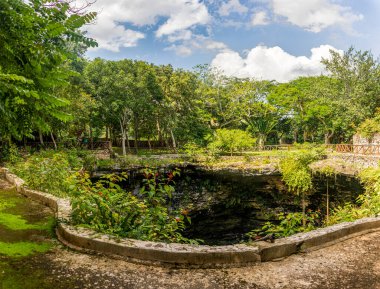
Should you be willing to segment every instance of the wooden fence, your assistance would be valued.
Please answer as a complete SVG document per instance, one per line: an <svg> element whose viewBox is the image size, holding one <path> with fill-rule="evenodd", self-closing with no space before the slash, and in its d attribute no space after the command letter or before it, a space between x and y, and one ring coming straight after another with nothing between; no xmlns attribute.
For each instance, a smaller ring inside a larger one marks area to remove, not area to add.
<svg viewBox="0 0 380 289"><path fill-rule="evenodd" d="M380 155L380 145L363 145L343 144L335 144L337 145L333 145L334 152L335 151L339 153L347 153L361 155Z"/></svg>

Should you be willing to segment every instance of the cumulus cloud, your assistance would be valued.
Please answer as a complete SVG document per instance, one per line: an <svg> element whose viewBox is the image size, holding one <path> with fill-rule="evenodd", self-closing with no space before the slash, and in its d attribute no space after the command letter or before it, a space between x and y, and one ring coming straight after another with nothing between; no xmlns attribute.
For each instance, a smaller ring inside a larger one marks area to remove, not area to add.
<svg viewBox="0 0 380 289"><path fill-rule="evenodd" d="M363 15L354 13L350 7L347 7L336 4L331 0L311 0L307 1L303 0L271 0L272 9L274 14L285 18L290 23L301 27L307 30L317 33L328 27L335 25L339 25L345 30L350 31L353 23L362 19Z"/></svg>
<svg viewBox="0 0 380 289"><path fill-rule="evenodd" d="M109 18L104 17L100 17L97 22L97 25L91 25L87 27L88 35L93 38L97 40L99 46L96 49L102 48L110 51L117 52L119 51L121 47L132 47L137 45L139 40L145 38L145 36L143 33L129 29L126 29L123 25L117 24Z"/></svg>
<svg viewBox="0 0 380 289"><path fill-rule="evenodd" d="M190 39L185 41L180 44L174 44L164 49L167 51L174 51L177 55L182 56L187 56L191 55L195 51L216 51L217 53L221 52L228 51L228 47L222 42L215 41L207 37L200 35L195 35Z"/></svg>
<svg viewBox="0 0 380 289"><path fill-rule="evenodd" d="M247 12L248 12L248 8L245 6L241 4L239 0L229 0L226 2L222 3L222 4L219 9L219 14L222 16L227 16L234 12L238 13L239 14L243 14Z"/></svg>
<svg viewBox="0 0 380 289"><path fill-rule="evenodd" d="M221 71L228 76L233 76L242 78L246 77L267 80L276 80L280 82L287 82L301 76L313 76L325 73L324 67L321 63L321 58L328 58L330 55L330 49L343 53L343 51L338 50L329 45L322 45L319 47L311 49L311 57L301 56L294 56L286 52L281 48L277 46L273 47L258 46L249 51L246 57L241 57L236 51L225 51L218 54L211 62L211 66Z"/></svg>
<svg viewBox="0 0 380 289"><path fill-rule="evenodd" d="M267 13L264 11L260 11L253 14L251 20L251 25L253 26L268 25L270 22Z"/></svg>
<svg viewBox="0 0 380 289"><path fill-rule="evenodd" d="M97 21L95 25L86 27L90 36L98 40L99 47L113 51L117 51L122 47L128 47L137 45L139 39L144 38L144 34L136 28L127 30L126 25L133 25L139 27L148 27L158 24L163 19L167 18L156 30L156 37L170 36L176 33L178 38L182 32L197 25L204 25L210 22L211 17L204 3L197 0L157 0L153 1L149 0L115 0L111 1L99 0L90 7L98 12Z"/></svg>

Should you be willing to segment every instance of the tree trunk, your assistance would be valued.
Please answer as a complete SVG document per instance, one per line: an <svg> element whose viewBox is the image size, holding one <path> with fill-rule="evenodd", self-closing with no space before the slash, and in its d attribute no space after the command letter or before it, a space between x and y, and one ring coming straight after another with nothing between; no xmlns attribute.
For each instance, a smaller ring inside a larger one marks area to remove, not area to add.
<svg viewBox="0 0 380 289"><path fill-rule="evenodd" d="M332 138L334 134L333 132L331 133L326 132L324 136L325 140L325 144L330 144L331 142L331 138Z"/></svg>
<svg viewBox="0 0 380 289"><path fill-rule="evenodd" d="M156 125L157 129L158 139L161 147L162 141L162 133L158 117L157 117L156 121Z"/></svg>
<svg viewBox="0 0 380 289"><path fill-rule="evenodd" d="M40 143L43 147L44 145L43 136L41 130L39 130L39 137Z"/></svg>
<svg viewBox="0 0 380 289"><path fill-rule="evenodd" d="M173 149L176 150L176 146L177 148L176 143L176 142L173 131L172 132L172 128L170 131L172 140Z"/></svg>
<svg viewBox="0 0 380 289"><path fill-rule="evenodd" d="M138 153L138 124L136 119L135 118L134 131L134 140L135 148L135 152Z"/></svg>
<svg viewBox="0 0 380 289"><path fill-rule="evenodd" d="M149 150L152 150L150 139L150 136L148 136L148 141L147 139Z"/></svg>
<svg viewBox="0 0 380 289"><path fill-rule="evenodd" d="M126 139L125 135L122 135L122 152L123 156L126 156Z"/></svg>
<svg viewBox="0 0 380 289"><path fill-rule="evenodd" d="M126 139L128 151L130 154L131 150L129 140L129 136L127 132L126 134Z"/></svg>
<svg viewBox="0 0 380 289"><path fill-rule="evenodd" d="M306 142L307 142L307 137L308 135L306 130L304 130L303 135L303 141Z"/></svg>
<svg viewBox="0 0 380 289"><path fill-rule="evenodd" d="M304 229L306 226L306 207L305 198L305 194L303 191L302 196L302 222Z"/></svg>
<svg viewBox="0 0 380 289"><path fill-rule="evenodd" d="M327 178L327 182L326 197L326 221L328 224L329 220L329 183Z"/></svg>
<svg viewBox="0 0 380 289"><path fill-rule="evenodd" d="M57 150L57 145L55 141L54 136L52 132L50 132L50 134L52 141L54 145L55 150Z"/></svg>
<svg viewBox="0 0 380 289"><path fill-rule="evenodd" d="M93 135L93 131L91 126L89 127L90 139L90 145L92 151L94 148Z"/></svg>
<svg viewBox="0 0 380 289"><path fill-rule="evenodd" d="M264 134L259 134L258 140L258 144L259 148L264 148L266 139L266 135Z"/></svg>

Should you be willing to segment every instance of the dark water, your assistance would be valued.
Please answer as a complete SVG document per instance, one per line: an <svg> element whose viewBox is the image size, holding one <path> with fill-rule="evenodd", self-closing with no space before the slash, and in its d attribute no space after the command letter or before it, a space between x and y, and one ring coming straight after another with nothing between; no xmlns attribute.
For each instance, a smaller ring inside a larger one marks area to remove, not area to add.
<svg viewBox="0 0 380 289"><path fill-rule="evenodd" d="M244 240L244 236L247 232L260 227L267 221L276 221L279 212L301 212L300 198L289 192L281 179L281 175L243 175L239 173L222 171L218 172L206 170L195 167L181 168L180 176L175 178L175 193L171 202L173 208L187 208L191 221L184 233L186 237L204 240L204 244L218 245L238 243ZM328 179L330 196L330 209L347 202L353 202L363 190L358 180L352 177L338 175ZM326 191L327 178L315 174L314 179L314 189L308 197L308 209L321 211L325 215ZM127 190L137 193L141 184L142 174L137 171L130 171L128 181L123 184ZM160 169L163 175L167 174L169 170Z"/></svg>

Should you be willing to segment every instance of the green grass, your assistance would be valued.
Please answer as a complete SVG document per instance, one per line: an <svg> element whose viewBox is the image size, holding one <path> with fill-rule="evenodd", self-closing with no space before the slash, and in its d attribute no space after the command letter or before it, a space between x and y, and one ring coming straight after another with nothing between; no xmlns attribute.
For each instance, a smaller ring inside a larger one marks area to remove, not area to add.
<svg viewBox="0 0 380 289"><path fill-rule="evenodd" d="M4 255L10 257L24 257L30 255L34 253L42 253L47 251L52 248L53 244L49 243L45 243L23 242L17 242L13 243L3 242L0 241L0 255Z"/></svg>
<svg viewBox="0 0 380 289"><path fill-rule="evenodd" d="M0 212L0 225L2 225L6 227L11 230L49 230L53 226L54 220L53 218L49 218L45 221L40 222L32 224L30 223L21 216L2 212Z"/></svg>

